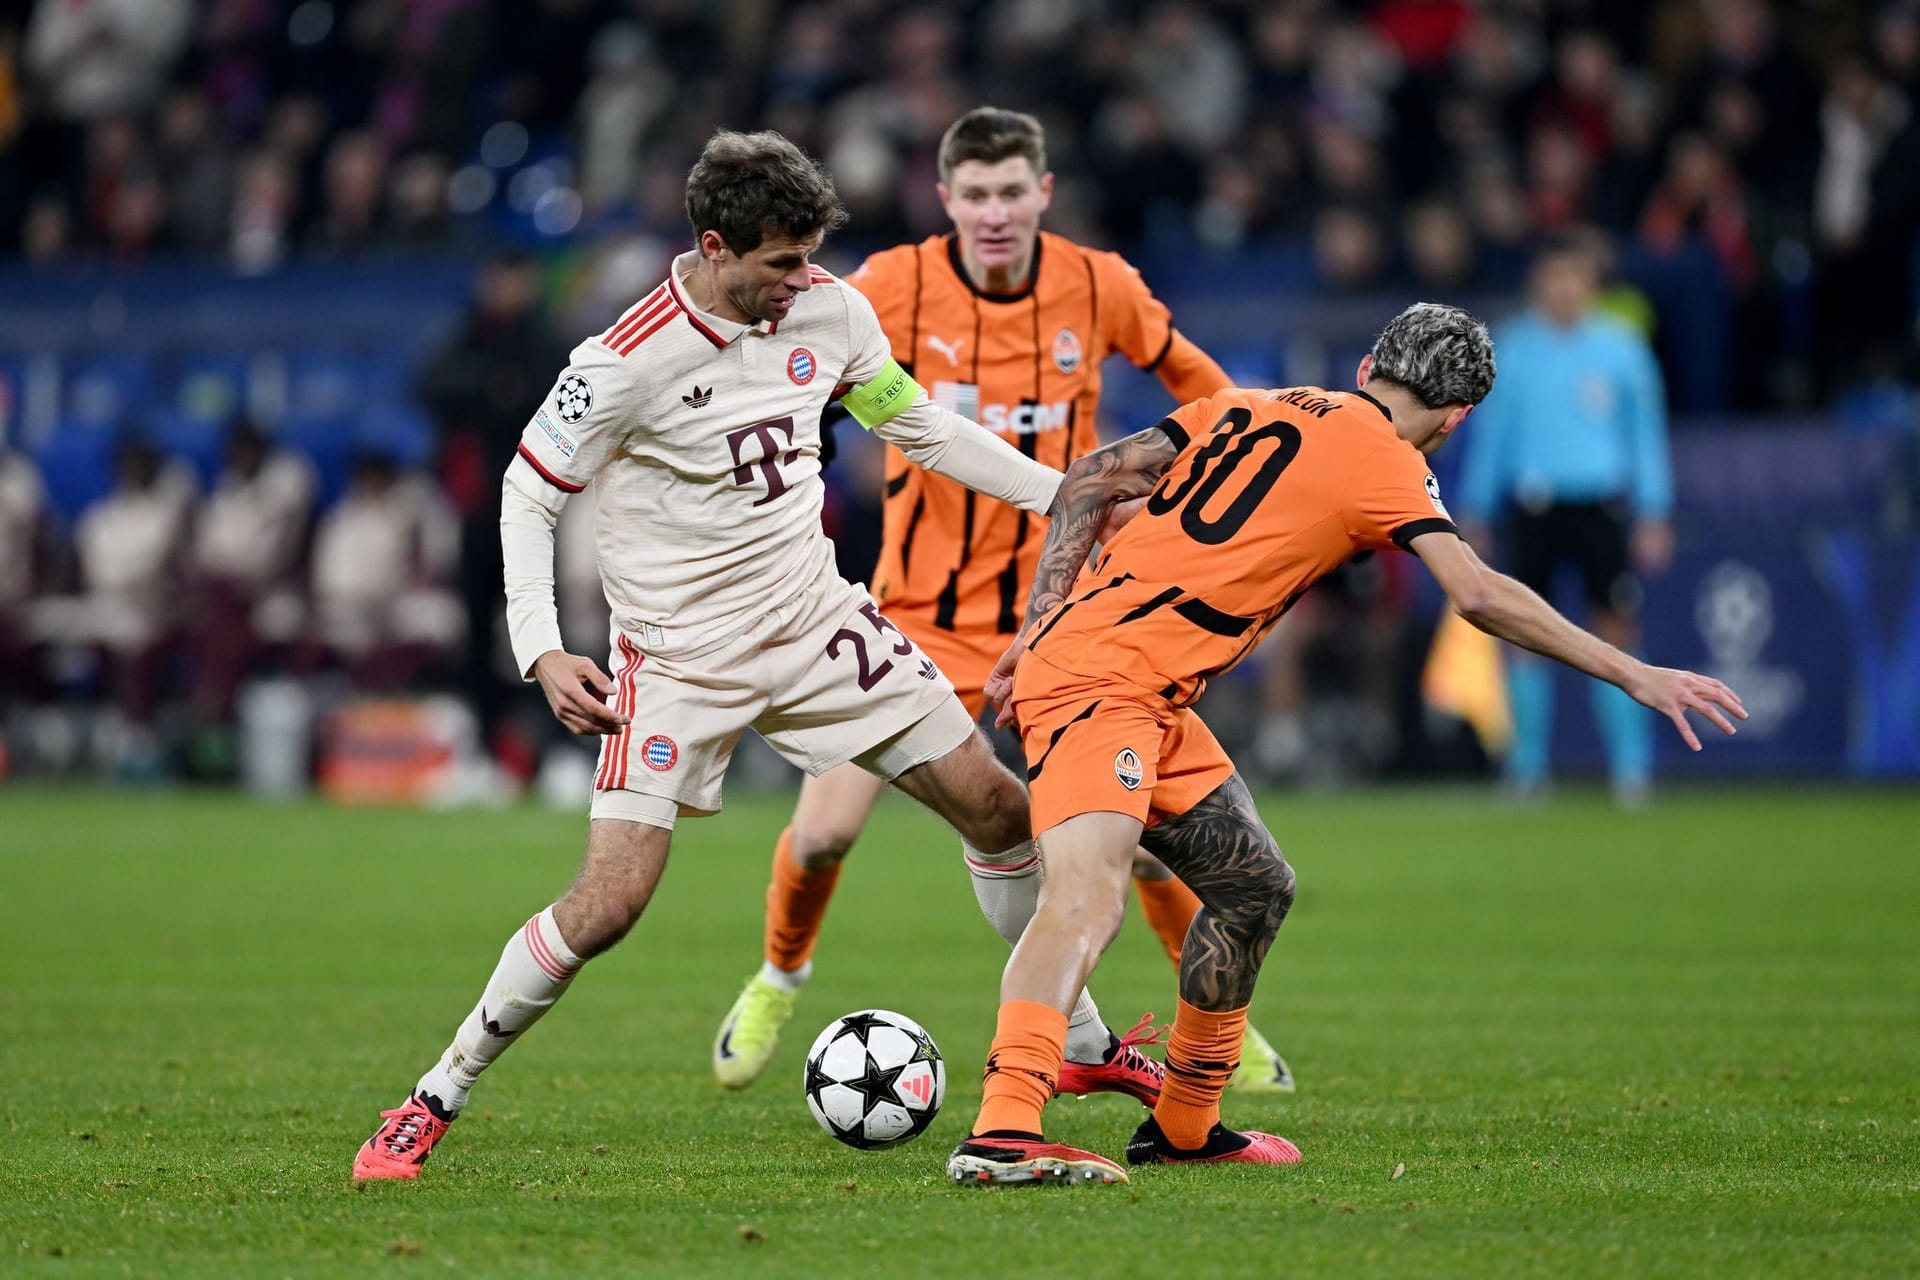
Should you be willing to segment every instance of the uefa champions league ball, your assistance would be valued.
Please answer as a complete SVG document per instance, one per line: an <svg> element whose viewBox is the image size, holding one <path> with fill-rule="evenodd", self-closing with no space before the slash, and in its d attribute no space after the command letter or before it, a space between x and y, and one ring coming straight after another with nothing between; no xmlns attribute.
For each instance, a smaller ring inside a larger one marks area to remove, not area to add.
<svg viewBox="0 0 1920 1280"><path fill-rule="evenodd" d="M878 1149L904 1142L924 1133L941 1108L946 1080L945 1065L930 1035L912 1019L886 1010L870 1009L839 1017L821 1032L807 1054L804 1077L805 1100L816 1121L835 1139L859 1149Z"/></svg>

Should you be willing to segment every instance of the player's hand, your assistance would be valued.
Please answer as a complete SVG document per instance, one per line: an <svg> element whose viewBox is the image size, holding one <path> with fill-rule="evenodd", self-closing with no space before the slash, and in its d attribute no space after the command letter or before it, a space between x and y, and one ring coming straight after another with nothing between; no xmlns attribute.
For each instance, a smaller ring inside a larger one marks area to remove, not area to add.
<svg viewBox="0 0 1920 1280"><path fill-rule="evenodd" d="M1749 716L1737 695L1721 681L1689 671L1642 665L1640 671L1623 688L1636 700L1671 719L1691 751L1701 751L1701 743L1686 718L1686 712L1693 711L1712 723L1730 737L1736 732L1727 715L1743 720Z"/></svg>
<svg viewBox="0 0 1920 1280"><path fill-rule="evenodd" d="M568 731L577 735L602 735L618 733L628 722L628 717L615 712L605 702L616 690L616 683L590 659L555 649L542 654L536 661L533 672L555 716Z"/></svg>
<svg viewBox="0 0 1920 1280"><path fill-rule="evenodd" d="M1014 674L1018 663L1027 648L1023 638L1017 638L996 663L984 686L985 695L998 709L995 720L995 728L1004 728L1013 722L1014 716L1010 701L1010 697Z"/></svg>
<svg viewBox="0 0 1920 1280"><path fill-rule="evenodd" d="M1672 562L1675 545L1674 535L1671 523L1665 520L1644 519L1633 522L1629 537L1631 558L1635 567L1642 575L1655 576L1665 572Z"/></svg>
<svg viewBox="0 0 1920 1280"><path fill-rule="evenodd" d="M1146 498L1142 497L1114 503L1109 509L1104 522L1096 535L1096 542L1102 544L1107 542L1138 515L1145 505Z"/></svg>

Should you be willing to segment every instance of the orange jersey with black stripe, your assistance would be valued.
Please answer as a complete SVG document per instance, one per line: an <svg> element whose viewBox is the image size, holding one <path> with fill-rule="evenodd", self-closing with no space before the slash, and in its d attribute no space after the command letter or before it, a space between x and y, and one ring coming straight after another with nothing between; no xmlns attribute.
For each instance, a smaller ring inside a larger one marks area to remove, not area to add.
<svg viewBox="0 0 1920 1280"><path fill-rule="evenodd" d="M1182 706L1196 700L1210 679L1235 666L1313 583L1360 551L1402 546L1423 533L1454 530L1423 454L1396 435L1386 409L1366 393L1303 387L1278 390L1233 389L1184 406L1159 425L1181 449L1140 512L1080 575L1067 599L1035 624L1029 650L1053 666L1084 675L1119 679Z"/></svg>
<svg viewBox="0 0 1920 1280"><path fill-rule="evenodd" d="M1099 445L1095 424L1103 361L1114 351L1156 374L1180 402L1225 388L1228 378L1215 362L1173 328L1169 313L1125 259L1042 231L1026 285L1008 294L976 290L964 272L957 237L950 234L876 253L846 279L872 301L895 355L936 402L995 431L1028 455L1059 469ZM913 465L891 445L887 451L882 553L871 585L875 598L891 612L929 612L934 626L976 634L1011 634L1018 629L1043 540L1045 521Z"/></svg>

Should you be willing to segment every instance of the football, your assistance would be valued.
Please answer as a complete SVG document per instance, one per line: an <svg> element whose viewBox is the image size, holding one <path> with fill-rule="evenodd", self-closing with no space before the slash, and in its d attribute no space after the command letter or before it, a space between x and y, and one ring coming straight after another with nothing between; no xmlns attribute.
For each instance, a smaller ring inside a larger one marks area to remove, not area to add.
<svg viewBox="0 0 1920 1280"><path fill-rule="evenodd" d="M872 1009L851 1013L833 1021L819 1034L808 1052L804 1072L805 1099L815 1119L834 1138L858 1149L878 1149L905 1142L924 1132L935 1118L943 1101L946 1080L945 1065L931 1036L915 1021L892 1011Z"/></svg>

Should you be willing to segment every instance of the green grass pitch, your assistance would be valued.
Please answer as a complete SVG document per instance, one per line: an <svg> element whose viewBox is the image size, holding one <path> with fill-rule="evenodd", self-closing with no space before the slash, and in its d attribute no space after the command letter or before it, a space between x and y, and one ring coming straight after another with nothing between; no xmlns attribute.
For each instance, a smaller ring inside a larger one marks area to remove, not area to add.
<svg viewBox="0 0 1920 1280"><path fill-rule="evenodd" d="M1920 795L1910 790L1677 790L1644 814L1621 814L1578 792L1536 810L1505 810L1482 791L1378 790L1326 797L1267 794L1262 809L1301 874L1301 898L1266 967L1254 1014L1301 1076L1293 1099L1228 1101L1228 1122L1275 1129L1300 1143L1302 1167L1142 1170L1129 1187L985 1190L945 1184L942 1160L971 1118L1005 950L978 917L952 842L931 818L890 799L847 869L797 1021L769 1076L744 1095L724 1095L707 1073L713 1027L756 962L767 850L786 813L782 798L739 798L721 818L686 824L654 910L488 1077L418 1184L355 1186L347 1176L354 1149L441 1048L514 927L561 889L576 865L584 818L528 808L496 813L348 812L210 796L0 792L0 1273L8 1276L1189 1275L1916 1275L1920 1263ZM930 1028L950 1061L948 1104L927 1138L884 1153L856 1153L821 1134L800 1099L799 1061L814 1032L835 1015L870 1004L900 1009ZM1093 984L1113 1023L1172 1009L1172 973L1135 913ZM1117 1155L1141 1112L1117 1098L1050 1108L1051 1134Z"/></svg>

